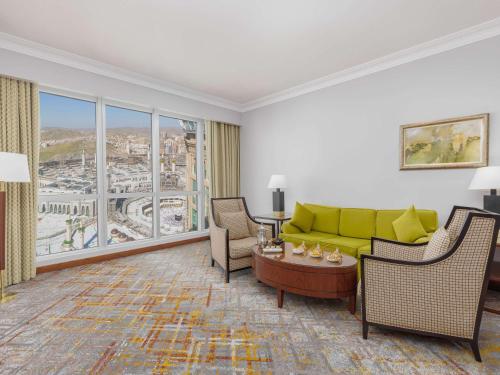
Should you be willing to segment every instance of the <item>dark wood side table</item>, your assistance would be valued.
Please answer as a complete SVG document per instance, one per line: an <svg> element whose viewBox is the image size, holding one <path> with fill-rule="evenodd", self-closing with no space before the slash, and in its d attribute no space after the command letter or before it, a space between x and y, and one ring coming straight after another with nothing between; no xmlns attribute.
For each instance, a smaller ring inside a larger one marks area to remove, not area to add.
<svg viewBox="0 0 500 375"><path fill-rule="evenodd" d="M285 291L301 295L320 298L348 298L348 308L353 315L356 309L357 277L357 260L351 256L343 254L343 258L340 264L327 262L326 255L322 258L312 258L306 253L302 255L296 255L291 251L295 246L285 241L282 245L284 252L275 254L264 254L260 246L255 246L252 255L252 263L253 273L257 279L263 283L276 288L278 308L282 308Z"/></svg>
<svg viewBox="0 0 500 375"><path fill-rule="evenodd" d="M257 221L273 221L275 225L275 229L276 231L275 236L278 237L278 236L281 231L281 227L282 223L291 219L291 213L286 213L282 216L276 216L275 214L271 213L266 213L268 214L255 215L254 218Z"/></svg>
<svg viewBox="0 0 500 375"><path fill-rule="evenodd" d="M488 288L493 290L500 291L500 243L497 243L496 252L495 250L494 258L492 263L490 275ZM483 310L500 315L500 309L491 307L485 306Z"/></svg>

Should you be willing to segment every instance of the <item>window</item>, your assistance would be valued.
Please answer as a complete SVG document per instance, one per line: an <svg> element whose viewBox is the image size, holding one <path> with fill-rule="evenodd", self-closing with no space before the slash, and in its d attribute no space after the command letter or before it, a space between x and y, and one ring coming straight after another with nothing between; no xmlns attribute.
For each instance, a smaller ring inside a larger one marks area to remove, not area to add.
<svg viewBox="0 0 500 375"><path fill-rule="evenodd" d="M203 173L205 161L200 166L198 160L203 160L203 123L194 119L173 116L153 110L91 98L41 91L41 134L39 180L39 216L37 246L37 257L62 252L123 245L130 242L157 239L198 231L205 228L205 179ZM199 187L198 181L204 181Z"/></svg>
<svg viewBox="0 0 500 375"><path fill-rule="evenodd" d="M96 145L96 103L89 101L41 92L40 97L41 117L40 148L38 221L38 228L36 250L37 256L93 247L97 246L97 168Z"/></svg>

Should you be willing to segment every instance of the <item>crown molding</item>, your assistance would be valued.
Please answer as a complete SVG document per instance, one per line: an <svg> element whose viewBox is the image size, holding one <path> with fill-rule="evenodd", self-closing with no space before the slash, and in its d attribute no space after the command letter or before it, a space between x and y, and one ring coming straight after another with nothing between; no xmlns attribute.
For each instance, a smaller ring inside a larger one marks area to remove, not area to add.
<svg viewBox="0 0 500 375"><path fill-rule="evenodd" d="M385 56L284 90L244 103L240 103L187 88L183 86L143 75L109 64L104 63L42 44L0 32L0 48L96 74L160 91L239 112L247 112L259 108L353 80L408 63L500 35L500 17L489 21Z"/></svg>
<svg viewBox="0 0 500 375"><path fill-rule="evenodd" d="M426 42L385 56L311 81L244 103L242 107L242 112L246 112L275 103L280 102L329 87L395 67L470 44L500 35L500 17L487 22Z"/></svg>
<svg viewBox="0 0 500 375"><path fill-rule="evenodd" d="M241 112L241 103L239 103L191 89L168 81L160 80L125 69L52 47L25 39L6 33L0 32L0 48L44 60L96 74L130 83L186 98L239 112Z"/></svg>

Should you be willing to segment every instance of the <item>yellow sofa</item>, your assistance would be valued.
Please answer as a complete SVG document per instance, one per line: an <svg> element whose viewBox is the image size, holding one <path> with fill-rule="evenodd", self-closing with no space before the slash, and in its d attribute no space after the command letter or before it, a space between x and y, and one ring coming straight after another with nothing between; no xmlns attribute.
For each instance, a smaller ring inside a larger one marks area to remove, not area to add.
<svg viewBox="0 0 500 375"><path fill-rule="evenodd" d="M313 246L319 243L324 250L334 250L338 248L342 252L358 259L358 266L361 254L371 254L371 238L375 237L397 241L392 222L402 215L406 210L380 210L361 208L343 208L305 203L305 207L314 213L314 218L311 230L308 234L288 222L283 224L280 238L288 242L299 243L303 241L309 246ZM414 243L424 243L429 241L430 237L438 228L438 216L436 211L432 210L418 209L417 214L428 236L417 239Z"/></svg>

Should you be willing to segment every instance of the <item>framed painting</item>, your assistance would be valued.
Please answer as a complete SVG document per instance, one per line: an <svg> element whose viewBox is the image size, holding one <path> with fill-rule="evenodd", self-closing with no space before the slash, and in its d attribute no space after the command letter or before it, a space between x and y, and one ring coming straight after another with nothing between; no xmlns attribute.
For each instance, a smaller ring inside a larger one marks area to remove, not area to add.
<svg viewBox="0 0 500 375"><path fill-rule="evenodd" d="M489 142L488 137L489 117L487 113L477 115L448 119L425 123L402 125L400 129L400 170L459 168L476 168L488 165L488 148Z"/></svg>

